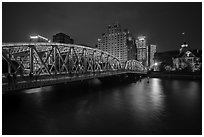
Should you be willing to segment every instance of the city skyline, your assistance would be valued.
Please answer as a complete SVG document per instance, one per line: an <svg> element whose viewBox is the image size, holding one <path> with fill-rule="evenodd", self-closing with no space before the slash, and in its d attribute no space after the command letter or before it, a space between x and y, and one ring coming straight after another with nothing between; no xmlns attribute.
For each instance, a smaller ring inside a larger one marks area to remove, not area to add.
<svg viewBox="0 0 204 137"><path fill-rule="evenodd" d="M202 15L202 2L181 2L177 3L167 2L85 2L37 2L2 2L2 9L2 124L2 135L202 135Z"/></svg>
<svg viewBox="0 0 204 137"><path fill-rule="evenodd" d="M133 3L106 3L108 2L100 3L7 3L3 2L2 11L2 42L20 42L29 41L29 35L42 35L52 40L52 36L59 32L67 34L74 39L76 44L85 44L93 47L97 44L97 40L106 29L108 25L118 22L122 27L130 30L134 37L141 35L146 35L148 44L156 44L158 51L178 50L184 39L182 33L185 32L185 38L190 47L194 49L202 49L202 7L201 3L141 3L137 2Z"/></svg>

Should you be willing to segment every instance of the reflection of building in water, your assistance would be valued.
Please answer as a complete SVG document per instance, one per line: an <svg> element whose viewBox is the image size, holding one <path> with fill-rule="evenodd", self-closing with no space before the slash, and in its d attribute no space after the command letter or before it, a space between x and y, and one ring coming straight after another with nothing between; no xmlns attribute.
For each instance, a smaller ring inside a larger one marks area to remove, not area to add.
<svg viewBox="0 0 204 137"><path fill-rule="evenodd" d="M202 54L201 50L190 50L187 44L185 43L182 45L181 46L180 51L178 56L174 58L173 59L173 65L176 70L190 69L192 71L200 70L202 65Z"/></svg>

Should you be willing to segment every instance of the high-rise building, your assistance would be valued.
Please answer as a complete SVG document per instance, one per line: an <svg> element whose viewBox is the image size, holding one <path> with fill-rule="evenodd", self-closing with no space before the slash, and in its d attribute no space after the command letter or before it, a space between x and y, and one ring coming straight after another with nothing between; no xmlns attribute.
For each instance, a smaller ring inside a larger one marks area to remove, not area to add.
<svg viewBox="0 0 204 137"><path fill-rule="evenodd" d="M35 35L37 36L30 36L30 42L50 42L50 40L49 39L39 35Z"/></svg>
<svg viewBox="0 0 204 137"><path fill-rule="evenodd" d="M73 44L74 42L74 40L70 38L71 37L63 33L58 33L54 35L53 36L53 42L64 43L69 44Z"/></svg>
<svg viewBox="0 0 204 137"><path fill-rule="evenodd" d="M146 66L148 65L147 58L148 55L147 51L148 53L147 46L146 36L138 36L136 41L137 53L137 60L141 62L142 62L143 65Z"/></svg>
<svg viewBox="0 0 204 137"><path fill-rule="evenodd" d="M135 40L132 36L131 34L127 36L127 41L126 39L127 43L128 53L127 55L128 55L127 59L128 57L128 60L136 60L136 47Z"/></svg>
<svg viewBox="0 0 204 137"><path fill-rule="evenodd" d="M154 64L154 55L156 52L156 45L154 45L150 44L149 46L148 44L147 50L148 48L148 52L146 53L148 53L147 57L148 59L148 63L147 63L149 67L152 67Z"/></svg>
<svg viewBox="0 0 204 137"><path fill-rule="evenodd" d="M135 47L132 45L135 45L133 41L134 41L128 30L122 30L120 25L117 23L115 24L109 25L106 33L103 33L101 38L98 39L98 41L97 48L99 49L107 52L118 58L122 62L127 60L133 57L132 56L128 56L128 48L129 50L130 52L134 51L133 47ZM130 51L131 50L132 48L132 51ZM128 45L129 43L129 47Z"/></svg>

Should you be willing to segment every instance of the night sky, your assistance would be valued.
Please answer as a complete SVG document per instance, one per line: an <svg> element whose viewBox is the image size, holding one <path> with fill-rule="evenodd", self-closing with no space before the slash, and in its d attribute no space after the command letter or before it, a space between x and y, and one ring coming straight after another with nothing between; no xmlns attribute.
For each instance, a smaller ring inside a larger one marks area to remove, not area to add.
<svg viewBox="0 0 204 137"><path fill-rule="evenodd" d="M97 39L100 38L102 33L106 32L107 26L116 22L117 22L121 25L123 29L127 28L135 37L142 34L146 35L149 44L156 44L158 52L159 51L178 50L183 40L182 32L186 32L186 40L191 49L202 48L202 2L190 3L158 3L156 2L152 3L148 2L144 3L140 3L136 2L132 3L128 2L128 3L121 2L115 3L89 3L46 3L7 3L3 2L2 7L2 42L25 42L29 41L29 36L37 34L44 36L52 40L52 35L61 32L70 35L70 37L74 39L75 43L80 44L85 44L93 47L97 44Z"/></svg>

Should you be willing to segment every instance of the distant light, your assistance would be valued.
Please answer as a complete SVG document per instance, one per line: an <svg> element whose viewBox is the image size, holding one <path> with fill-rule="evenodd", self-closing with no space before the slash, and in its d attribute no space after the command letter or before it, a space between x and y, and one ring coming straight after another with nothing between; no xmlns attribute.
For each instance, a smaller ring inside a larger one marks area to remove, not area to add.
<svg viewBox="0 0 204 137"><path fill-rule="evenodd" d="M39 39L40 38L45 40L49 42L52 42L50 40L42 36L38 35L36 36L30 36L30 39Z"/></svg>
<svg viewBox="0 0 204 137"><path fill-rule="evenodd" d="M157 64L159 63L154 63L155 66L159 65Z"/></svg>
<svg viewBox="0 0 204 137"><path fill-rule="evenodd" d="M145 40L145 36L139 36L138 39L141 40Z"/></svg>
<svg viewBox="0 0 204 137"><path fill-rule="evenodd" d="M39 37L37 36L30 36L30 39L37 39Z"/></svg>
<svg viewBox="0 0 204 137"><path fill-rule="evenodd" d="M192 52L188 51L186 53L188 57L189 57L189 56L191 53Z"/></svg>
<svg viewBox="0 0 204 137"><path fill-rule="evenodd" d="M48 41L48 39L42 36L38 35L37 37L41 38Z"/></svg>
<svg viewBox="0 0 204 137"><path fill-rule="evenodd" d="M188 47L188 44L182 44L181 46L182 48L187 47Z"/></svg>

